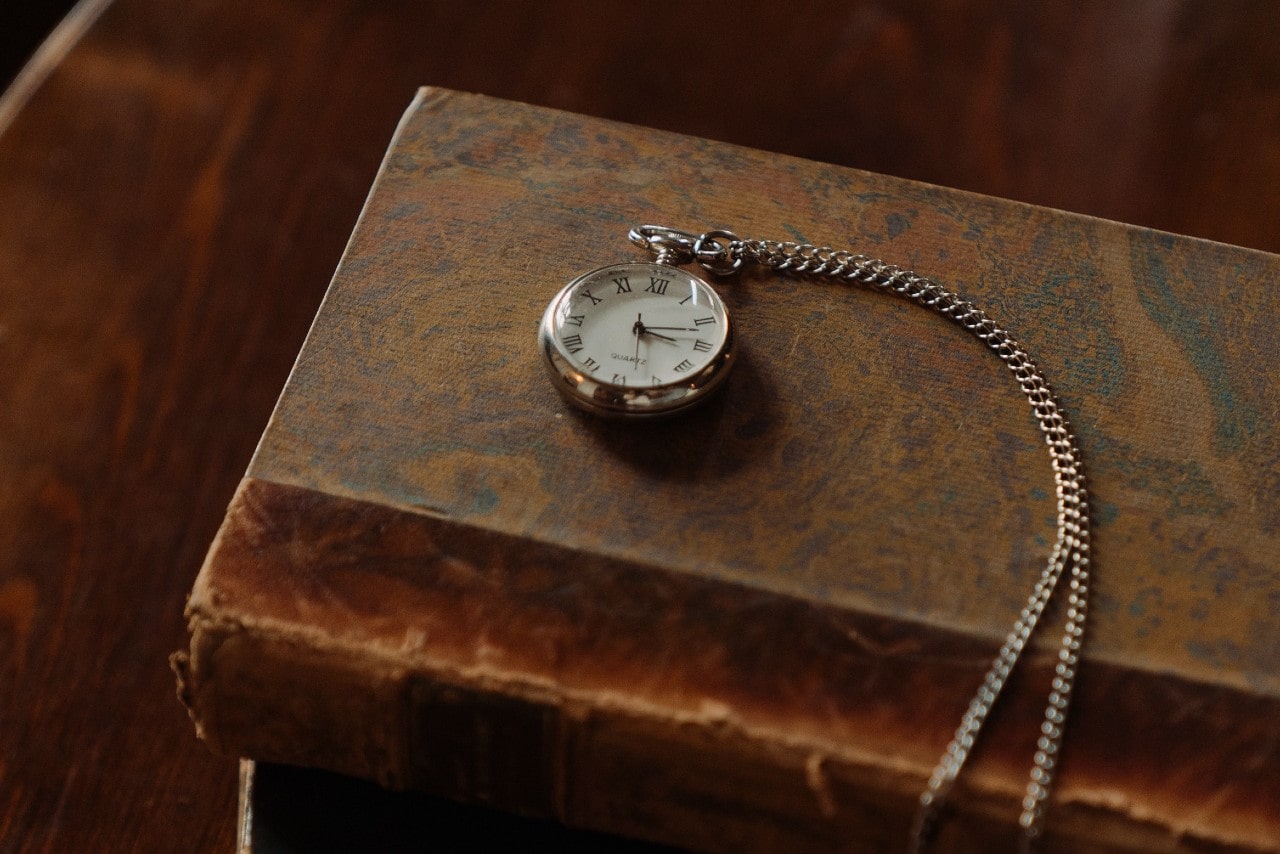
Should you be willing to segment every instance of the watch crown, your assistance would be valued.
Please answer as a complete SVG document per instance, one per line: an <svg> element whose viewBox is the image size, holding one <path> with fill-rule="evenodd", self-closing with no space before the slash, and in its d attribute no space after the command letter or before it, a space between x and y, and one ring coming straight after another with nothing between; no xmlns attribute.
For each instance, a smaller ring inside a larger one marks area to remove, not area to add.
<svg viewBox="0 0 1280 854"><path fill-rule="evenodd" d="M691 262L695 258L694 250L698 239L695 235L667 227L651 225L641 225L630 230L628 236L632 242L653 253L657 263L675 266Z"/></svg>

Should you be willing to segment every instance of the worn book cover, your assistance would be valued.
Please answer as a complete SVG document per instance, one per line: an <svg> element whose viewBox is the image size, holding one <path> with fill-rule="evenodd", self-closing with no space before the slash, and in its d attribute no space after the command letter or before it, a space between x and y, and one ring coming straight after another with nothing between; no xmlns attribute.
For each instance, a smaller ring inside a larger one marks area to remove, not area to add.
<svg viewBox="0 0 1280 854"><path fill-rule="evenodd" d="M579 272L643 256L625 240L629 226L648 223L840 246L914 269L964 294L1020 338L1067 407L1085 459L1093 498L1095 602L1045 839L1047 850L1280 850L1280 431L1280 257L653 130L438 89L423 89L405 114L321 309L190 597L191 651L174 659L199 735L219 753L323 768L589 828L705 850L894 850L905 844L916 797L1040 571L1054 538L1053 477L1027 401L1003 365L962 329L916 305L858 287L749 270L717 284L737 323L737 368L711 401L688 415L637 425L606 422L567 408L540 365L535 336L545 304ZM1057 608L987 727L938 840L944 850L1011 845L1055 656Z"/></svg>

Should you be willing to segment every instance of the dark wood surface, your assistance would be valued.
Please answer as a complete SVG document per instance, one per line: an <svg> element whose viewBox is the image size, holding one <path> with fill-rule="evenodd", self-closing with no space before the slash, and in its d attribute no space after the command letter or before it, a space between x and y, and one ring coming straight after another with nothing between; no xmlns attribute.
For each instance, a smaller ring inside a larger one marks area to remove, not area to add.
<svg viewBox="0 0 1280 854"><path fill-rule="evenodd" d="M165 657L185 643L182 602L314 313L396 121L419 84L430 83L576 110L1256 247L1280 251L1280 18L1269 3L928 4L822 2L800 19L773 3L746 3L673 12L617 3L472 4L369 2L162 3L157 0L120 0L103 10L81 6L85 35L43 55L0 104L0 728L0 850L230 850L234 834L236 766L204 751L176 699Z"/></svg>

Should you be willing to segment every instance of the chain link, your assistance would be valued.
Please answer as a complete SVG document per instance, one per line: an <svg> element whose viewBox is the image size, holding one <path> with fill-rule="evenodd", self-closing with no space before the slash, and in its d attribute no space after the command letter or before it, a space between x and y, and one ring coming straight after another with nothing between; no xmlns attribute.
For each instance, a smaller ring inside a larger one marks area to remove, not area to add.
<svg viewBox="0 0 1280 854"><path fill-rule="evenodd" d="M1031 849L1042 834L1047 802L1062 746L1065 720L1076 676L1086 620L1090 570L1088 498L1079 451L1062 408L1032 358L1009 333L968 300L923 276L863 255L809 244L763 240L743 240L724 230L705 233L697 242L701 254L718 258L716 265L702 264L714 273L725 267L724 257L758 263L780 272L832 278L897 294L935 311L972 333L1006 364L1026 397L1051 455L1057 501L1057 536L1046 566L970 704L922 794L910 837L910 851L921 852L928 846L937 827L939 815L991 711L1065 572L1070 575L1066 624L1020 816L1024 851Z"/></svg>

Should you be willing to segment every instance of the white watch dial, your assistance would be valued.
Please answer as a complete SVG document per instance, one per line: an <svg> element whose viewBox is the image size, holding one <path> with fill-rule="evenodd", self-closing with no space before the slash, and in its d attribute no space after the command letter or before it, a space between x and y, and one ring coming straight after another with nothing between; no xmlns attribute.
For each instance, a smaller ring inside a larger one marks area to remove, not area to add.
<svg viewBox="0 0 1280 854"><path fill-rule="evenodd" d="M718 382L726 368L732 338L728 313L718 295L704 281L678 267L648 263L615 264L584 275L570 283L549 306L542 328L544 354L564 383L572 388L574 402L590 407L636 414L650 414L682 407L703 394L705 389Z"/></svg>

